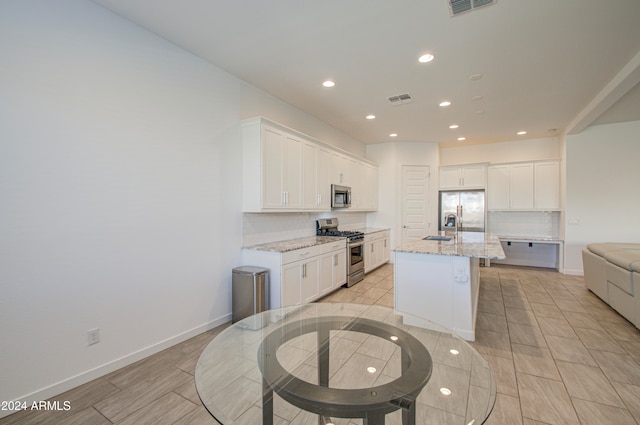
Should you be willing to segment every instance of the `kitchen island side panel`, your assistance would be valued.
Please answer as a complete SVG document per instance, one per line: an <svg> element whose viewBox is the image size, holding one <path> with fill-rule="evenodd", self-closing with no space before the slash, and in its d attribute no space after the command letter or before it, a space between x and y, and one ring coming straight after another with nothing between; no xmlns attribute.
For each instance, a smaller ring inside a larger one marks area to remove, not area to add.
<svg viewBox="0 0 640 425"><path fill-rule="evenodd" d="M261 267L269 269L269 291L270 309L278 308L282 307L282 297L281 254L275 252L254 250L250 249L242 249L242 258L245 265Z"/></svg>
<svg viewBox="0 0 640 425"><path fill-rule="evenodd" d="M394 280L395 284L395 308L400 311L406 312L432 321L449 329L464 339L471 341L475 340L475 323L477 308L479 284L479 259L460 256L399 252L395 252Z"/></svg>

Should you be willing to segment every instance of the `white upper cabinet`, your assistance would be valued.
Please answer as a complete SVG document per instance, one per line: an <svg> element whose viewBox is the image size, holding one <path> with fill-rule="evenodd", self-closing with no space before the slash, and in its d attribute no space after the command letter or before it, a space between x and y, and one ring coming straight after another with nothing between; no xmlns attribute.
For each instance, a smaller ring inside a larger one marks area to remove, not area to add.
<svg viewBox="0 0 640 425"><path fill-rule="evenodd" d="M271 121L260 118L244 121L242 129L243 133L243 212L296 211L331 211L331 183L352 187L352 195L357 196L356 209L369 211L377 209L377 166L347 155L331 147ZM375 170L375 204L373 192L369 192L369 178L374 175L374 171L365 171L367 166Z"/></svg>
<svg viewBox="0 0 640 425"><path fill-rule="evenodd" d="M487 164L467 164L469 165L444 166L439 168L440 184L440 189L444 190L455 189L484 189L486 186L486 182Z"/></svg>
<svg viewBox="0 0 640 425"><path fill-rule="evenodd" d="M536 209L545 210L560 210L560 166L559 161L550 161L548 162L539 162L535 163L535 187L534 204Z"/></svg>
<svg viewBox="0 0 640 425"><path fill-rule="evenodd" d="M316 171L317 183L316 190L318 194L318 204L316 209L322 211L327 211L331 209L331 170L330 166L331 160L331 151L319 146L317 154Z"/></svg>
<svg viewBox="0 0 640 425"><path fill-rule="evenodd" d="M302 190L303 196L303 208L311 210L320 211L330 210L331 206L330 197L330 169L327 165L331 159L331 153L327 150L311 142L305 141L303 147L302 163L303 177L303 186Z"/></svg>
<svg viewBox="0 0 640 425"><path fill-rule="evenodd" d="M257 125L256 128L243 128L257 137L244 137L243 142L243 189L250 185L251 189L247 191L243 190L243 211L255 211L265 209L302 209L302 140L275 127L264 125Z"/></svg>
<svg viewBox="0 0 640 425"><path fill-rule="evenodd" d="M532 163L524 163L522 164L515 164L511 166L510 187L510 191L511 209L530 210L534 207L533 197L534 189L534 168Z"/></svg>
<svg viewBox="0 0 640 425"><path fill-rule="evenodd" d="M492 165L488 167L488 181L487 200L488 210L506 210L510 208L510 165Z"/></svg>
<svg viewBox="0 0 640 425"><path fill-rule="evenodd" d="M350 162L349 158L342 154L337 152L333 152L331 159L331 184L334 184L346 186L350 186L349 174L349 170Z"/></svg>
<svg viewBox="0 0 640 425"><path fill-rule="evenodd" d="M350 210L361 211L373 211L377 210L378 204L378 168L372 165L358 161L352 161L350 169L350 180L352 197Z"/></svg>
<svg viewBox="0 0 640 425"><path fill-rule="evenodd" d="M488 210L518 210L522 211L545 210L558 210L560 206L559 193L560 188L559 175L559 161L542 161L540 162L528 162L492 165L488 167L488 180L487 199Z"/></svg>

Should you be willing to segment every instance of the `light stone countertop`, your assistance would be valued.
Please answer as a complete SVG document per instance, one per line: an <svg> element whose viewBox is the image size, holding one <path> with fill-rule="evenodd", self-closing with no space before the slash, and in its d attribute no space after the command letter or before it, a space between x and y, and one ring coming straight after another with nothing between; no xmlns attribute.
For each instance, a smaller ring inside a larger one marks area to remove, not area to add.
<svg viewBox="0 0 640 425"><path fill-rule="evenodd" d="M501 260L506 259L499 237L497 235L481 232L460 232L456 237L454 232L437 232L433 236L452 236L451 241L419 240L411 241L394 249L395 252L408 253L429 254L453 256L461 256L473 258L483 258Z"/></svg>
<svg viewBox="0 0 640 425"><path fill-rule="evenodd" d="M311 236L307 237L293 239L246 246L243 246L243 249L247 249L277 252L285 252L307 248L328 243L333 243L341 240L345 241L345 247L346 245L346 238L342 237L328 236Z"/></svg>
<svg viewBox="0 0 640 425"><path fill-rule="evenodd" d="M544 242L564 242L563 240L556 237L532 236L521 236L503 235L499 235L499 240L510 241L524 241L529 242L529 241L533 242L537 241Z"/></svg>
<svg viewBox="0 0 640 425"><path fill-rule="evenodd" d="M357 228L352 230L359 231L365 234L365 235L379 232L388 231L391 229L387 228L379 228L370 227L366 227L362 228Z"/></svg>

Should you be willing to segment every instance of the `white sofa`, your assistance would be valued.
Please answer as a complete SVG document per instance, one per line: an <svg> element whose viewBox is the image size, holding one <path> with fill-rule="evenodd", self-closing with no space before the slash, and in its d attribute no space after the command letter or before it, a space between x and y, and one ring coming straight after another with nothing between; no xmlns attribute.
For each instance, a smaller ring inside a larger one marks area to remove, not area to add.
<svg viewBox="0 0 640 425"><path fill-rule="evenodd" d="M640 244L620 243L594 243L589 245L582 252L584 271L584 277L587 288L594 293L637 327L640 328Z"/></svg>

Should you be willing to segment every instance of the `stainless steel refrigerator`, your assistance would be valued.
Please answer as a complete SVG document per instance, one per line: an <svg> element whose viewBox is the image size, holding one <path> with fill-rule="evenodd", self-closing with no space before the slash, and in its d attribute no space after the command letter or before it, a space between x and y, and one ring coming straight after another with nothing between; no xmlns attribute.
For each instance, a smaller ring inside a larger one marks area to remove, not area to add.
<svg viewBox="0 0 640 425"><path fill-rule="evenodd" d="M473 190L471 191L440 191L439 202L439 230L455 230L457 225L461 226L458 230L467 231L485 232L485 194L484 190Z"/></svg>

